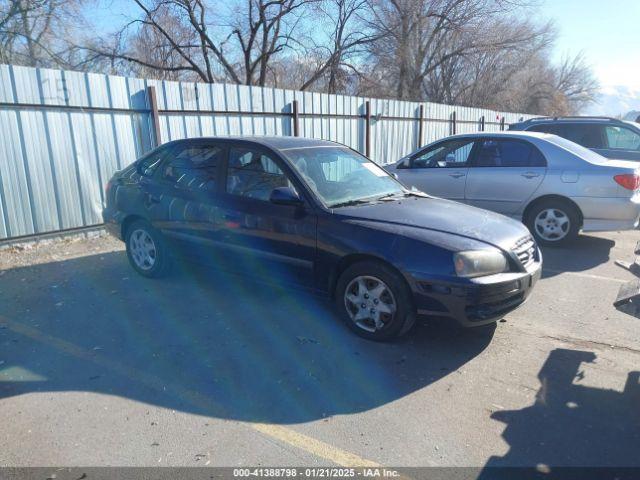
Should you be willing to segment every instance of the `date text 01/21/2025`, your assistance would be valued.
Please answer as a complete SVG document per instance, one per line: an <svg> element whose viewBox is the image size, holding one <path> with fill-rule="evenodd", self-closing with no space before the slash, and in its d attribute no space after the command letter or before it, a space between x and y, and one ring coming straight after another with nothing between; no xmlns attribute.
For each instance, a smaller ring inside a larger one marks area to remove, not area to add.
<svg viewBox="0 0 640 480"><path fill-rule="evenodd" d="M383 468L343 468L329 467L297 468L285 467L281 468L271 467L269 468L238 468L233 470L233 474L234 478L253 477L286 478L354 478L358 477L369 478L396 478L400 476L398 470Z"/></svg>

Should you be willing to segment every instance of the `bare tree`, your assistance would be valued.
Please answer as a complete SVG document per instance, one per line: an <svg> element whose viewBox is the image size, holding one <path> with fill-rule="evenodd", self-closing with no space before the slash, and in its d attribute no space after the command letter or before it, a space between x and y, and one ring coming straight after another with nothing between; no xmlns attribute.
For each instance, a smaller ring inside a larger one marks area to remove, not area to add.
<svg viewBox="0 0 640 480"><path fill-rule="evenodd" d="M297 13L307 4L316 0L242 0L222 22L214 23L212 17L221 18L219 4L212 7L203 0L154 0L150 2L134 0L142 12L141 18L135 19L120 33L126 37L126 30L137 25L142 27L130 37L129 45L145 45L144 51L118 47L122 44L91 47L91 51L96 55L137 64L142 68L165 72L190 72L202 81L209 83L224 80L251 85L266 85L270 61L288 46L299 17ZM154 41L162 51L149 55L149 41Z"/></svg>
<svg viewBox="0 0 640 480"><path fill-rule="evenodd" d="M79 11L81 0L0 0L0 62L5 63L11 63L32 66L54 66L67 67L73 63L74 50L67 41L71 34L71 30L81 22Z"/></svg>
<svg viewBox="0 0 640 480"><path fill-rule="evenodd" d="M587 63L583 53L582 52L573 57L566 55L555 70L555 90L561 94L566 103L565 112L569 114L578 112L590 103L594 102L599 89L599 85L593 74L592 69Z"/></svg>
<svg viewBox="0 0 640 480"><path fill-rule="evenodd" d="M466 105L481 105L495 109L503 92L516 74L525 67L534 58L551 45L555 37L555 30L550 22L539 26L514 18L508 20L500 19L483 25L482 32L468 31L452 35L450 39L450 46L442 52L436 52L437 57L446 55L447 51L454 49L460 35L470 36L472 39L462 39L462 43L468 43L481 34L485 37L481 44L462 53L439 61L437 67L426 76L423 85L425 96L433 101Z"/></svg>
<svg viewBox="0 0 640 480"><path fill-rule="evenodd" d="M80 14L83 0L0 0L0 62L39 66L54 66L166 79L245 84L415 100L423 100L535 113L576 113L594 99L598 86L583 56L567 57L554 66L550 53L556 38L553 25L526 21L532 0L226 0L132 0L140 12L111 34L95 35L92 30L82 39L74 25L82 25Z"/></svg>
<svg viewBox="0 0 640 480"><path fill-rule="evenodd" d="M352 62L357 56L363 54L367 45L381 37L373 32L363 18L368 12L368 0L325 0L317 5L316 10L319 18L324 19L324 25L329 26L325 30L325 36L320 43L312 41L310 51L312 57L316 59L316 68L304 81L300 87L301 91L323 82L324 86L323 90L329 93L337 93L340 89L345 87L345 82L349 71L355 71L356 69Z"/></svg>

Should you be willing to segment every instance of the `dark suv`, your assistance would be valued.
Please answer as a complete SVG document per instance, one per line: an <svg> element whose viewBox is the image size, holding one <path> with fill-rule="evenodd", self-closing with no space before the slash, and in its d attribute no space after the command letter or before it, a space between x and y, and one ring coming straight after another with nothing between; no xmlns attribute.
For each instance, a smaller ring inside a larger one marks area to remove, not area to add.
<svg viewBox="0 0 640 480"><path fill-rule="evenodd" d="M176 251L199 263L241 272L248 278L300 284L329 293L348 325L365 338L388 339L408 331L419 314L453 318L467 327L494 322L524 302L540 275L542 259L539 251L525 225L498 214L408 190L385 170L348 147L327 141L286 137L257 137L249 138L205 138L174 141L161 146L118 173L109 182L103 216L109 232L125 241L132 268L148 278L165 274Z"/></svg>
<svg viewBox="0 0 640 480"><path fill-rule="evenodd" d="M601 155L613 159L640 161L640 125L634 122L605 117L541 117L530 119L526 121L510 125L509 130L521 130L554 134L567 139L595 151Z"/></svg>

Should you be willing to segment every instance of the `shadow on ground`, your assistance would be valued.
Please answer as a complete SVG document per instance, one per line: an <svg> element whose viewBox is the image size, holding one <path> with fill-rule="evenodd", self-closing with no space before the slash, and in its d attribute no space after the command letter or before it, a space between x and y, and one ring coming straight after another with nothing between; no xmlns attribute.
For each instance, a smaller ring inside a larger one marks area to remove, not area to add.
<svg viewBox="0 0 640 480"><path fill-rule="evenodd" d="M562 247L543 247L542 250L544 264L542 278L547 278L552 277L564 272L578 272L585 271L607 262L610 257L610 251L616 243L612 240L598 237L589 236L583 234L578 236L576 240L569 245Z"/></svg>
<svg viewBox="0 0 640 480"><path fill-rule="evenodd" d="M537 466L542 478L544 472L557 473L557 466L640 467L640 408L640 371L629 372L623 392L597 388L580 384L585 380L583 365L597 360L593 352L558 349L551 352L538 376L541 384L534 405L517 411L501 411L493 413L492 418L505 423L504 439L509 445L509 452L503 457L492 457L480 478L502 478L495 467ZM596 478L593 471L585 471L583 478ZM613 478L604 471L599 478ZM563 478L581 478L574 470L573 476ZM624 475L618 478L631 478ZM634 472L637 479L637 468Z"/></svg>
<svg viewBox="0 0 640 480"><path fill-rule="evenodd" d="M408 339L390 345L361 340L334 318L326 301L311 294L248 281L240 277L185 266L183 272L161 280L148 280L137 275L128 265L123 251L5 271L0 286L0 342L3 362L0 366L0 398L35 392L86 391L110 394L190 413L256 422L295 423L371 409L403 397L445 376L481 353L492 339L493 328L468 331L432 326L419 326Z"/></svg>

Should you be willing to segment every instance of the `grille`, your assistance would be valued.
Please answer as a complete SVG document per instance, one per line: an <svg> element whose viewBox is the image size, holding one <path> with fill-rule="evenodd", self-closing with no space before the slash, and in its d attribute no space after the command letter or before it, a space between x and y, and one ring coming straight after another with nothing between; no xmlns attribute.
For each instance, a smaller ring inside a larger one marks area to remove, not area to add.
<svg viewBox="0 0 640 480"><path fill-rule="evenodd" d="M516 242L512 249L518 258L522 265L526 268L532 264L535 260L536 244L531 236L526 236Z"/></svg>

